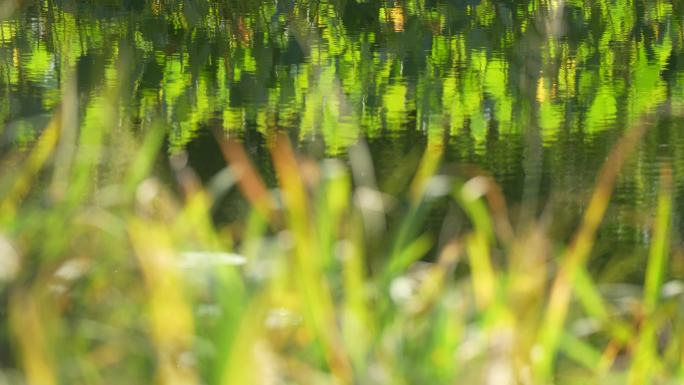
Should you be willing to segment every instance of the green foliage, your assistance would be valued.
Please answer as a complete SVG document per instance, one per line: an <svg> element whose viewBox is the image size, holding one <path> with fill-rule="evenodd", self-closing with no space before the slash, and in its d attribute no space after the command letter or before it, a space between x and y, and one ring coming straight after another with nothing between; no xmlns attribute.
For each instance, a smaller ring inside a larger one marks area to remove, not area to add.
<svg viewBox="0 0 684 385"><path fill-rule="evenodd" d="M682 381L682 298L676 234L676 189L681 180L682 130L659 128L680 117L684 104L684 78L672 60L682 48L681 5L666 1L557 1L387 2L154 0L143 2L46 2L26 1L10 19L0 21L0 117L13 146L0 160L0 330L1 380L10 384L107 383L241 384L264 383L421 384L676 383ZM577 211L582 219L561 234L532 208L528 219L513 221L494 177L446 166L453 149L465 148L456 160L518 168L513 151L525 137L524 182L542 178L531 165L544 163L547 178L564 186L596 186L589 202ZM384 169L359 140L409 133L427 142L416 165L400 145L400 162ZM641 218L615 233L634 232L649 248L645 254L601 249L602 222L615 225L614 217L635 217ZM187 158L192 143L212 134L228 164L208 178ZM295 150L321 137L328 160L311 159ZM609 136L623 137L605 163L601 147ZM591 269L599 256L617 272ZM587 136L576 148L567 137L577 131ZM662 122L652 115L665 105L670 113ZM252 134L266 142L256 150L249 147ZM610 292L613 280L634 283ZM662 156L660 178L649 169ZM619 195L624 185L635 186L634 195ZM563 36L562 24L578 38ZM435 212L443 230L434 232ZM604 164L596 181L592 169ZM230 210L228 220L216 212Z"/></svg>
<svg viewBox="0 0 684 385"><path fill-rule="evenodd" d="M407 196L397 196L405 209L390 209L380 192L359 182L358 171L335 159L320 163L296 156L287 137L277 133L269 139L279 189L257 198L255 191L267 191L238 142L229 142L220 131L216 139L226 148L232 180L205 190L181 153L170 158L172 180L162 185L158 167L165 131L163 114L138 135L119 129L118 111L105 102L119 92L112 88L90 101L88 117L72 137L63 115L56 115L24 158L18 160L19 172L2 174L0 194L2 247L1 289L9 300L1 336L10 343L15 379L32 383L86 383L138 382L231 384L281 381L333 383L451 383L455 382L562 383L569 379L603 383L626 376L635 384L647 379L680 380L682 341L662 334L682 327L678 295L665 287L672 218L671 174L664 167L658 211L653 214L654 225L643 294L621 293L617 300L606 295L587 270L587 262L621 167L646 129L635 126L607 160L583 222L568 245L556 244L540 222L513 231L492 178L441 174L444 143L431 141L415 171ZM470 227L439 243L423 229L427 211L441 199L451 200L465 212ZM249 214L223 226L211 219L215 189L241 188L254 205ZM396 234L374 226L374 215L395 217ZM634 313L619 309L625 301L631 301ZM40 180L52 181L51 188L42 188ZM375 243L385 246L374 256ZM454 274L456 266L468 274Z"/></svg>

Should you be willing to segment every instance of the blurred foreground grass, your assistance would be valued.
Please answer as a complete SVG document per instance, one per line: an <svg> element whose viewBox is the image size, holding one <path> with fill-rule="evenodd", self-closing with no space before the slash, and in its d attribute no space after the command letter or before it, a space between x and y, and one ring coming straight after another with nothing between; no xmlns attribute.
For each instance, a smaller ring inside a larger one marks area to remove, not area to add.
<svg viewBox="0 0 684 385"><path fill-rule="evenodd" d="M404 209L394 234L385 233L386 199L373 185L367 154L360 146L348 164L335 159L316 162L297 156L285 135L275 133L268 139L279 188L268 190L240 143L217 132L216 137L229 167L204 188L182 153L170 157L170 175L160 175L166 128L154 120L142 123L140 132L127 129L106 95L93 99L82 123L76 127L67 97L32 148L4 156L0 184L0 288L2 295L0 343L1 383L55 384L144 383L181 384L477 384L680 383L683 379L682 302L676 285L664 286L668 261L672 200L670 171L663 167L644 283L639 294L609 299L585 268L619 171L646 128L638 125L627 130L603 166L582 221L567 245L553 244L542 224L513 228L507 217L505 202L493 181L485 176L461 179L441 173L442 144L429 143L411 183L405 198L397 197ZM469 219L469 231L438 243L424 230L423 222L432 202L445 197L457 203ZM214 198L232 187L240 190L252 209L247 217L226 226L215 226L211 215ZM429 262L424 258L436 247L436 257ZM453 274L458 265L468 274Z"/></svg>

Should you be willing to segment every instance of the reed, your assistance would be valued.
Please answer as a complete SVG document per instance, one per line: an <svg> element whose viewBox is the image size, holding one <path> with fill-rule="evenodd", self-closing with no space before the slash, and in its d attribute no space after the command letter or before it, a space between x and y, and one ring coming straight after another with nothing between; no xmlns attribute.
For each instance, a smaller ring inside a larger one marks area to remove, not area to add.
<svg viewBox="0 0 684 385"><path fill-rule="evenodd" d="M644 283L639 296L627 296L634 311L626 313L604 294L587 266L619 172L646 129L644 123L626 131L599 174L584 217L567 244L557 244L542 221L519 227L511 225L502 195L491 177L443 173L440 142L429 143L415 172L407 194L395 197L395 209L380 191L357 177L368 162L316 161L299 155L285 134L273 133L268 140L278 185L268 187L238 140L220 131L214 135L228 163L222 178L204 186L181 153L168 157L163 151L165 128L161 121L149 121L138 133L120 129L116 111L102 107L98 119L74 129L56 113L32 149L6 158L18 169L0 174L0 288L6 311L0 320L3 364L0 378L6 383L56 384L60 383L269 384L285 383L350 384L482 383L487 384L612 383L676 383L682 380L682 301L666 287L672 216L672 182L668 166L663 167L658 208L653 217ZM440 200L450 200L463 211L470 225L451 239L436 241L423 224L430 207ZM213 197L238 188L249 206L248 215L226 225L212 220ZM155 165L170 159L171 181L163 180ZM61 178L55 190L44 187L55 173ZM73 151L56 154L67 140L74 140ZM590 332L578 332L577 323L593 325ZM359 145L354 156L368 156Z"/></svg>

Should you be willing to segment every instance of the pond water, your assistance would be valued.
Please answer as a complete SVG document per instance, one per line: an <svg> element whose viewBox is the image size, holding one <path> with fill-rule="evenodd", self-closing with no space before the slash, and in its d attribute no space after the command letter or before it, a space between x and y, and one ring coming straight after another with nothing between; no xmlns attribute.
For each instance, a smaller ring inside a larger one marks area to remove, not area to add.
<svg viewBox="0 0 684 385"><path fill-rule="evenodd" d="M648 242L648 230L657 195L659 170L664 164L672 166L676 193L677 223L682 217L684 171L684 1L596 0L406 0L402 1L254 0L29 1L3 1L0 11L0 150L29 148L66 94L78 100L77 118L85 124L105 104L121 110L121 129L145 131L152 120L162 117L168 126L168 154L187 150L192 166L206 179L225 166L210 131L219 128L242 139L266 175L270 174L266 135L275 130L287 131L302 151L316 157L348 157L348 149L362 138L369 148L379 186L390 190L402 165L413 162L429 143L444 143L446 164L475 166L495 176L512 207L531 207L534 212L553 212L558 223L575 224L594 183L597 171L616 141L629 127L648 124L647 134L622 173L604 229L604 236L625 249ZM113 98L103 90L117 88Z"/></svg>

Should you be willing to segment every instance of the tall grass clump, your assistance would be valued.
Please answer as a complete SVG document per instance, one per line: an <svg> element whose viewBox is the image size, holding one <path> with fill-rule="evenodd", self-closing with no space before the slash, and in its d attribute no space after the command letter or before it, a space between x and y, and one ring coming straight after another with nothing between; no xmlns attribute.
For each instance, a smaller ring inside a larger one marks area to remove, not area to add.
<svg viewBox="0 0 684 385"><path fill-rule="evenodd" d="M491 177L448 174L442 168L443 143L430 141L416 170L397 176L409 180L407 192L391 198L376 189L367 151L361 144L351 150L348 161L330 159L318 161L299 156L286 134L274 131L267 139L277 184L267 185L241 144L220 131L214 135L228 165L211 182L202 184L183 153L165 154L166 128L161 120L149 119L134 131L109 101L118 97L115 89L91 100L81 123L75 124L67 97L31 148L4 155L0 184L0 288L2 295L0 382L11 384L102 384L113 383L214 384L615 384L676 383L682 381L682 306L680 297L662 295L670 252L672 185L669 167L664 166L660 178L658 208L654 213L642 295L629 298L630 312L608 298L586 267L620 170L645 131L645 122L627 130L604 163L581 221L566 245L554 242L541 223L512 226L501 192ZM469 224L446 239L436 239L423 225L434 202L453 201ZM247 215L225 225L211 219L216 198L233 189L239 190L249 208Z"/></svg>

